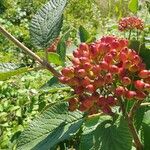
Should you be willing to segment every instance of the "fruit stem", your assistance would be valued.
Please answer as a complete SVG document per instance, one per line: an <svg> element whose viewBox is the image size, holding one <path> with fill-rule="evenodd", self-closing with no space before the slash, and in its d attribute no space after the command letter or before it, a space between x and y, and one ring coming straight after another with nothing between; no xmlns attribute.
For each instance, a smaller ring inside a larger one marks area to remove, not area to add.
<svg viewBox="0 0 150 150"><path fill-rule="evenodd" d="M133 138L135 144L136 150L143 150L143 146L140 139L138 135L138 133L135 127L134 122L134 116L136 111L140 106L142 102L143 101L139 101L135 102L131 109L129 113L126 112L125 110L126 110L124 106L123 102L121 98L118 98L119 104L123 115L126 120L130 131Z"/></svg>
<svg viewBox="0 0 150 150"><path fill-rule="evenodd" d="M7 38L11 41L17 46L23 50L35 60L51 72L54 76L58 77L62 75L54 69L47 61L42 59L28 48L19 41L7 31L0 25L0 33L1 33Z"/></svg>

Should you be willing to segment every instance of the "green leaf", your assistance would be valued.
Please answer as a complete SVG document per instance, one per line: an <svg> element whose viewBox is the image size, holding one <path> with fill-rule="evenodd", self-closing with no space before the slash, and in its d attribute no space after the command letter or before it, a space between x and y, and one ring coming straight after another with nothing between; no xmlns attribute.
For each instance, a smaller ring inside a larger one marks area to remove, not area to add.
<svg viewBox="0 0 150 150"><path fill-rule="evenodd" d="M71 88L63 84L59 83L59 81L57 77L52 77L51 79L40 88L40 90L42 90L46 92L46 91L49 92L57 92L59 90L67 90L71 89Z"/></svg>
<svg viewBox="0 0 150 150"><path fill-rule="evenodd" d="M86 121L83 127L83 132L81 136L81 141L79 147L80 150L84 150L84 149L88 150L92 150L95 142L96 142L95 135L95 131L98 125L107 120L110 120L110 117L108 116L95 116L97 117L93 117Z"/></svg>
<svg viewBox="0 0 150 150"><path fill-rule="evenodd" d="M48 55L48 59L50 63L54 63L56 65L62 65L63 62L62 62L61 58L58 54L53 52L49 52Z"/></svg>
<svg viewBox="0 0 150 150"><path fill-rule="evenodd" d="M66 50L67 48L64 38L61 38L57 46L57 55L58 53L63 63L63 65L64 65L66 57Z"/></svg>
<svg viewBox="0 0 150 150"><path fill-rule="evenodd" d="M34 120L33 120L28 128L23 132L18 140L17 149L20 150L27 150L31 149L36 150L48 150L60 142L71 137L72 136L78 131L82 124L84 120L83 114L82 113L78 111L72 112L68 112L68 103L62 102L64 103L60 103L54 104L47 109L39 116Z"/></svg>
<svg viewBox="0 0 150 150"><path fill-rule="evenodd" d="M131 40L129 44L129 47L132 49L136 50L137 52L140 51L140 53L139 53L141 57L142 58L144 63L146 64L146 68L149 69L150 69L150 60L149 62L150 54L150 49L148 49L146 48L144 43L143 42L140 46L140 42L135 40Z"/></svg>
<svg viewBox="0 0 150 150"><path fill-rule="evenodd" d="M138 0L130 0L128 6L129 10L134 13L136 13L138 10Z"/></svg>
<svg viewBox="0 0 150 150"><path fill-rule="evenodd" d="M9 63L1 63L0 66L0 81L5 80L13 76L21 74L32 70L32 68L26 67L18 68L21 66Z"/></svg>
<svg viewBox="0 0 150 150"><path fill-rule="evenodd" d="M82 150L83 148L87 150L94 150L92 149L99 150L131 150L132 144L132 138L128 129L128 127L126 123L123 118L119 119L114 123L109 119L110 120L104 118L96 128L95 130L95 126L93 126L93 130L91 126L90 128L94 131L87 132L86 130L86 134L85 133L84 138L81 138L81 144L80 149ZM85 132L85 131L83 131L83 135Z"/></svg>
<svg viewBox="0 0 150 150"><path fill-rule="evenodd" d="M79 27L79 34L81 43L82 42L86 42L90 37L90 36L87 30L82 26Z"/></svg>
<svg viewBox="0 0 150 150"><path fill-rule="evenodd" d="M144 141L144 150L150 150L150 110L146 112L144 116L143 123L143 127Z"/></svg>
<svg viewBox="0 0 150 150"><path fill-rule="evenodd" d="M145 107L141 107L136 111L135 118L135 124L137 131L139 131L141 127L142 123L144 117Z"/></svg>
<svg viewBox="0 0 150 150"><path fill-rule="evenodd" d="M62 18L63 11L66 5L66 0L50 0L47 4L43 6L44 7L40 9L33 18L31 22L30 29L31 39L34 45L37 46L44 48L50 45L59 34L61 30L63 20L63 16Z"/></svg>

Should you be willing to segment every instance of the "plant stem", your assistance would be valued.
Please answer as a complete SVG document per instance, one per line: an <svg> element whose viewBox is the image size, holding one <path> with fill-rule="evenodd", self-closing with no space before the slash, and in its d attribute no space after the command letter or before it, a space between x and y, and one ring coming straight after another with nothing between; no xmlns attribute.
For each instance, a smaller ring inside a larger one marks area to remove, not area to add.
<svg viewBox="0 0 150 150"><path fill-rule="evenodd" d="M129 30L129 35L128 39L130 40L131 36L131 30Z"/></svg>
<svg viewBox="0 0 150 150"><path fill-rule="evenodd" d="M61 74L54 69L47 61L42 59L28 48L19 41L7 31L0 25L0 33L1 33L11 41L17 46L23 50L35 60L51 72L54 76L59 77Z"/></svg>
<svg viewBox="0 0 150 150"><path fill-rule="evenodd" d="M136 111L140 106L142 102L143 101L139 101L135 102L129 113L126 112L125 110L126 110L123 103L122 99L118 98L119 104L122 111L122 113L127 122L129 129L133 138L135 144L136 150L143 150L143 146L140 139L138 135L138 133L135 127L134 122L134 115Z"/></svg>

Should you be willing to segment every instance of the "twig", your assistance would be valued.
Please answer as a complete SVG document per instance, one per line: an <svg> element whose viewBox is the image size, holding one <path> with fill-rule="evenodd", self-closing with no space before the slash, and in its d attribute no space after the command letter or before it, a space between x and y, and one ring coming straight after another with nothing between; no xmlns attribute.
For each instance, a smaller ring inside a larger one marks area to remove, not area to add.
<svg viewBox="0 0 150 150"><path fill-rule="evenodd" d="M14 37L0 25L0 33L1 33L11 41L17 46L23 50L35 60L51 72L54 76L59 77L61 74L54 69L47 61L42 59L28 48L19 41Z"/></svg>
<svg viewBox="0 0 150 150"><path fill-rule="evenodd" d="M141 103L141 106L150 106L150 102L146 102L148 103Z"/></svg>

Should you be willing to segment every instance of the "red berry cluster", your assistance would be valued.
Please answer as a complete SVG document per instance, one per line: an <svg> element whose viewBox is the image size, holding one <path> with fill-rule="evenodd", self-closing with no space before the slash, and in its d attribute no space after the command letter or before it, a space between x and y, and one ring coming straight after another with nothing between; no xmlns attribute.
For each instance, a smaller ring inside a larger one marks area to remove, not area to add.
<svg viewBox="0 0 150 150"><path fill-rule="evenodd" d="M123 18L119 21L119 26L118 27L120 31L130 30L134 29L143 30L144 26L144 24L142 20L141 19L134 16L133 17L129 17Z"/></svg>
<svg viewBox="0 0 150 150"><path fill-rule="evenodd" d="M112 113L111 107L116 105L118 97L122 96L126 99L132 99L143 100L147 95L150 90L150 71L145 69L145 65L142 61L138 54L133 50L128 48L128 41L125 39L120 39L113 36L108 36L102 38L94 43L91 44L81 43L79 47L73 53L72 66L66 67L62 69L62 76L59 78L62 83L67 84L74 89L74 92L77 96L77 98L70 99L69 104L69 109L72 111L76 109L89 112L91 114L99 112L99 109L105 113L110 114Z"/></svg>
<svg viewBox="0 0 150 150"><path fill-rule="evenodd" d="M47 49L48 52L56 52L58 43L59 43L60 39L60 37L57 37L54 41ZM68 39L65 43L68 48L72 43L72 40L70 39Z"/></svg>

